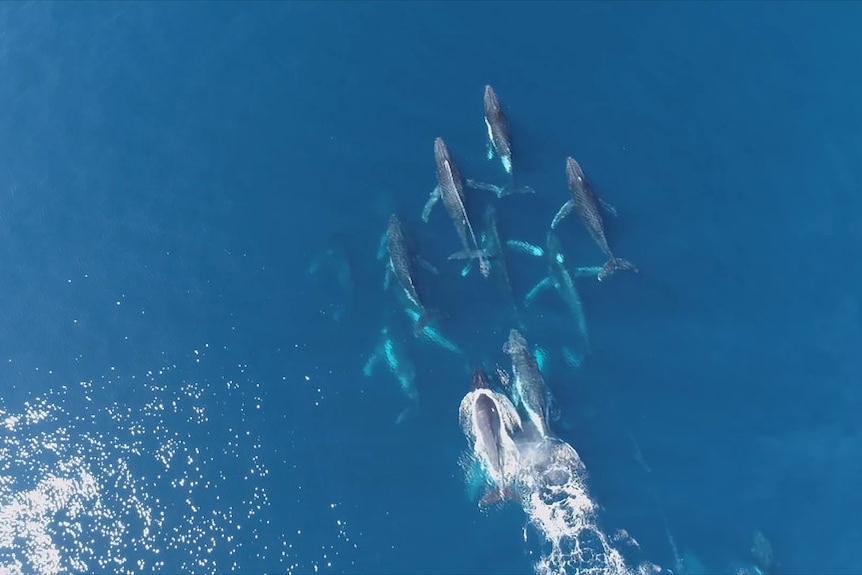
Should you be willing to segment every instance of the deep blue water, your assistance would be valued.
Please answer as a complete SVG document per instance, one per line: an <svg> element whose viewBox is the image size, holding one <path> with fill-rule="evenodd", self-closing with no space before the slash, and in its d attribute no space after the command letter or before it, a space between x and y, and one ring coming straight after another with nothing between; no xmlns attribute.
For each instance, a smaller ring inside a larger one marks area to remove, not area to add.
<svg viewBox="0 0 862 575"><path fill-rule="evenodd" d="M500 349L511 326L505 301L492 285L445 259L459 244L440 208L425 225L418 217L434 181L433 138L443 136L465 175L499 181L500 164L486 161L481 93L486 83L496 87L512 127L518 175L538 192L496 201L502 232L541 244L549 220L568 196L563 159L576 156L597 190L620 210L607 229L614 249L641 269L582 287L595 352L578 372L554 367L547 377L563 412L557 433L581 453L605 530L625 529L640 542L643 558L672 569L674 561L661 514L681 551L693 552L713 573L750 558L752 532L759 529L771 540L780 573L859 573L862 428L859 423L862 266L862 85L858 77L860 4L854 3L221 3L11 3L0 7L0 315L0 405L7 414L78 381L110 381L97 402L140 405L138 376L166 365L177 366L162 386L206 381L209 421L204 432L177 419L170 433L217 454L238 435L255 438L252 464L268 470L261 478L229 460L212 463L219 500L195 489L200 517L224 505L243 510L239 529L206 554L190 544L162 555L164 572L175 572L200 553L217 561L218 571L372 573L530 573L538 545L523 540L524 515L514 506L482 512L468 499L458 459L466 446L456 407L471 383L466 367L438 348L415 346L421 411L397 427L392 422L405 403L391 377L363 378L362 366L399 303L383 289L383 266L374 256L389 213L398 212L423 255L440 267L440 276L423 276L431 305L441 311L440 324L475 363L505 363ZM351 297L305 272L313 256L338 245L352 266ZM131 473L140 475L171 518L183 501L145 453ZM570 258L583 266L601 263L601 255L574 216L559 231ZM546 269L527 258L511 264L513 287L521 299ZM562 305L549 298L541 326L550 347L568 318ZM17 486L4 485L1 504L39 478L19 476L6 464ZM3 561L23 556L19 541L1 549ZM233 382L251 407L238 411ZM334 322L331 310L344 300L344 318ZM207 359L197 368L195 352L205 347Z"/></svg>

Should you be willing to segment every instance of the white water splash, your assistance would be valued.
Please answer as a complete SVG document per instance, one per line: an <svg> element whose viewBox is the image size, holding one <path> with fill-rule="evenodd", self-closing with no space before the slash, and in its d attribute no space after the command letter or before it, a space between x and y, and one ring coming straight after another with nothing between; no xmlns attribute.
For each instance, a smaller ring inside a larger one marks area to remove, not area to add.
<svg viewBox="0 0 862 575"><path fill-rule="evenodd" d="M614 546L611 538L600 529L596 518L597 505L589 496L586 484L586 469L575 450L563 440L548 438L539 442L520 443L521 465L519 477L523 497L522 504L531 524L546 541L548 550L535 566L537 574L577 573L582 574L626 574L635 572L627 566L620 551ZM637 545L624 535L623 540Z"/></svg>
<svg viewBox="0 0 862 575"><path fill-rule="evenodd" d="M637 548L637 543L622 529L612 537L604 533L598 524L596 504L589 495L586 483L586 468L575 450L565 442L554 437L540 438L537 434L523 433L513 437L517 450L509 460L515 467L507 476L520 497L520 502L529 522L542 539L543 554L534 566L537 575L592 574L613 575L659 573L662 569L645 561L634 568L627 565L622 553L614 544L619 542ZM480 452L465 455L461 462L469 485L476 482L476 467L469 465L471 458L482 459ZM462 404L462 421L473 421L473 402L466 397ZM474 450L475 431L462 425Z"/></svg>

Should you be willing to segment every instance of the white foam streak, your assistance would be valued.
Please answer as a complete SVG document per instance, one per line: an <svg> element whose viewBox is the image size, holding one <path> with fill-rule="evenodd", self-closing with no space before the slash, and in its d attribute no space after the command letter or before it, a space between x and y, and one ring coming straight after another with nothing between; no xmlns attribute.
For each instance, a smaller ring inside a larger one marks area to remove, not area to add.
<svg viewBox="0 0 862 575"><path fill-rule="evenodd" d="M522 471L520 479L524 488L523 507L532 525L547 542L550 548L535 566L537 574L567 573L573 571L579 573L621 574L630 572L620 552L612 546L607 535L602 532L596 522L596 504L589 496L585 482L586 470L576 451L565 442L553 438L546 441L531 444L522 450Z"/></svg>

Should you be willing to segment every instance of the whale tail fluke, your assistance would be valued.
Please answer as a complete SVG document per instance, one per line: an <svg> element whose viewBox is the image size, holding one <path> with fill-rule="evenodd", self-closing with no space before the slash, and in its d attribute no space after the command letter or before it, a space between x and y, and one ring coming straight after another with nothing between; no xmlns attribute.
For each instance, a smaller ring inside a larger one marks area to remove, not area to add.
<svg viewBox="0 0 862 575"><path fill-rule="evenodd" d="M415 337L420 337L427 326L437 318L438 314L435 310L424 309L416 320L413 331Z"/></svg>
<svg viewBox="0 0 862 575"><path fill-rule="evenodd" d="M626 270L631 271L634 273L639 273L638 268L632 263L626 259L614 257L612 256L603 266L597 275L597 280L602 281L611 276L615 272L619 270Z"/></svg>

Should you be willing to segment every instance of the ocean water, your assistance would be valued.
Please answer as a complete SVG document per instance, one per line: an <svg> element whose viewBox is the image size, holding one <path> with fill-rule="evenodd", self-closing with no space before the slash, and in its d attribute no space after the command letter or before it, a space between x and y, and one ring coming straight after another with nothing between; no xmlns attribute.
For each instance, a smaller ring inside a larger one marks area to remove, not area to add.
<svg viewBox="0 0 862 575"><path fill-rule="evenodd" d="M776 573L859 573L862 435L859 423L862 259L862 85L857 75L862 5L855 3L558 3L430 2L80 3L20 2L0 5L0 529L0 571L10 573L533 573L553 547L517 501L481 510L464 465L471 447L459 423L459 404L471 388L472 367L510 367L502 347L514 325L510 304L494 283L446 259L460 244L440 206L424 224L419 215L435 183L433 140L442 136L464 176L502 184L500 162L487 160L481 93L493 84L511 125L516 176L537 193L500 198L468 190L468 207L478 223L485 205L496 206L501 235L543 245L550 220L568 197L564 158L576 157L596 191L619 212L605 221L611 247L641 270L579 283L593 350L574 369L560 351L577 340L574 320L558 298L541 296L525 317L527 339L548 351L545 379L556 400L552 432L578 452L595 532L623 551L628 568L690 574L761 570ZM390 213L398 213L415 250L439 269L436 275L417 267L417 281L436 315L433 324L464 351L462 358L413 335L394 290L384 291L384 263L375 256ZM362 373L386 326L414 362L418 410L396 424L408 401L386 369ZM571 267L600 265L604 258L574 214L557 229ZM548 270L544 260L511 254L508 271L518 305ZM756 532L772 545L771 565L756 557ZM571 560L559 569L575 574L584 566Z"/></svg>

